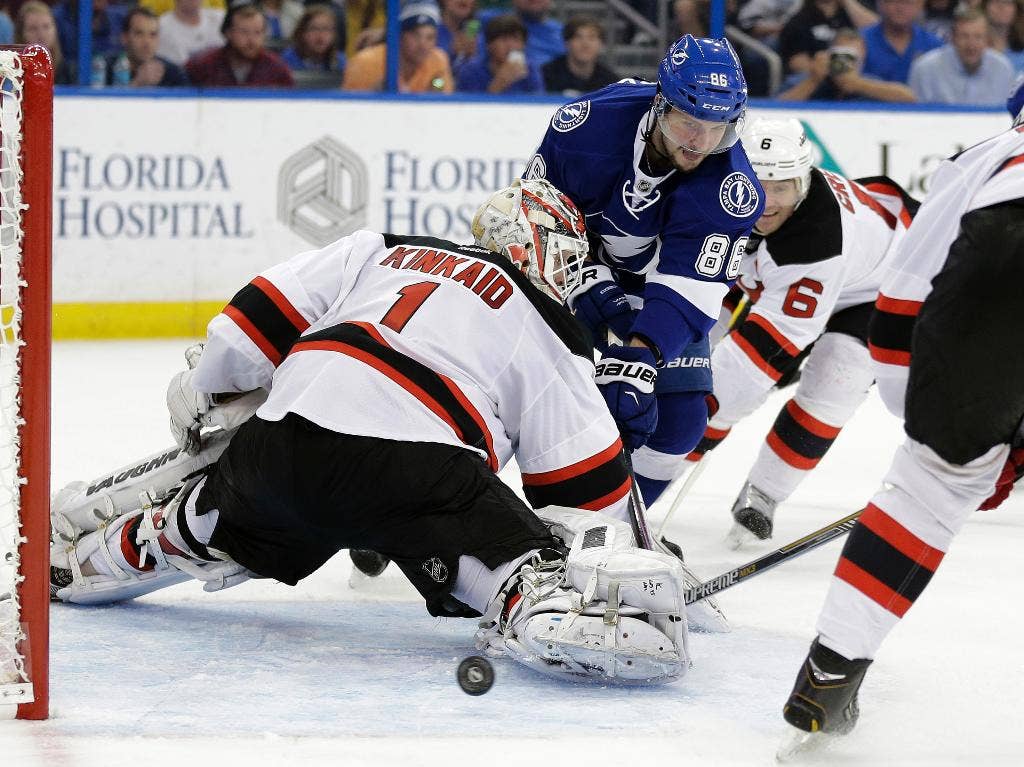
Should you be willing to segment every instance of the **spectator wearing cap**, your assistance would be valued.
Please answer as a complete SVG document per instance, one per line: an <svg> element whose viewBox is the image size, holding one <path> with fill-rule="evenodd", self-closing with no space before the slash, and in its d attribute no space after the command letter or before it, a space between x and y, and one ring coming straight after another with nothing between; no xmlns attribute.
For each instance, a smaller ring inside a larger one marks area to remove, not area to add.
<svg viewBox="0 0 1024 767"><path fill-rule="evenodd" d="M1014 76L1013 69L1006 57L988 47L988 23L983 11L967 7L956 10L951 31L950 43L921 56L913 63L910 73L910 84L918 99L924 102L986 106L998 106L1004 102Z"/></svg>
<svg viewBox="0 0 1024 767"><path fill-rule="evenodd" d="M222 45L224 41L220 30L224 20L225 12L215 8L203 7L201 0L175 0L173 9L159 17L159 38L158 55L176 65L183 66L187 60L196 54Z"/></svg>
<svg viewBox="0 0 1024 767"><path fill-rule="evenodd" d="M276 55L266 50L267 23L263 13L252 3L242 1L232 5L225 16L222 29L226 42L222 47L196 55L185 64L186 72L193 83L201 87L229 87L236 86L259 87L293 87L294 80L286 64Z"/></svg>
<svg viewBox="0 0 1024 767"><path fill-rule="evenodd" d="M439 15L438 7L433 2L411 2L403 6L399 17L400 31L398 66L398 90L404 93L451 93L455 88L447 54L436 46ZM350 58L346 68L342 89L352 91L379 91L384 89L386 82L386 44L377 44L362 50Z"/></svg>
<svg viewBox="0 0 1024 767"><path fill-rule="evenodd" d="M576 15L568 19L562 31L567 53L551 60L541 68L545 89L549 92L555 92L570 97L597 90L618 80L620 76L599 61L607 41L606 30L596 18L584 15Z"/></svg>
<svg viewBox="0 0 1024 767"><path fill-rule="evenodd" d="M915 58L943 45L942 40L916 22L923 12L925 0L878 0L877 5L880 22L863 30L866 49L866 56L863 70L866 74L885 81L907 83L911 66Z"/></svg>
<svg viewBox="0 0 1024 767"><path fill-rule="evenodd" d="M467 63L459 69L456 85L459 92L484 92L492 94L517 94L540 93L544 91L543 78L538 67L527 60L524 51L527 39L527 29L517 16L509 14L492 18L484 25L484 35L486 50L483 57Z"/></svg>
<svg viewBox="0 0 1024 767"><path fill-rule="evenodd" d="M528 62L538 68L554 58L565 53L565 49L561 23L549 17L553 0L512 0L511 14L516 16L526 29L526 41L525 54ZM498 16L508 14L507 10L495 9L479 14L485 29L488 21Z"/></svg>

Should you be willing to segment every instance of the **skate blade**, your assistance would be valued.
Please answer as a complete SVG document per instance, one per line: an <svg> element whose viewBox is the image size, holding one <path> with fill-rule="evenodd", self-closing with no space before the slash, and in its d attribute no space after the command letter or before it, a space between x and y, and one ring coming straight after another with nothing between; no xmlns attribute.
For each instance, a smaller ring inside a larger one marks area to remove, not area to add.
<svg viewBox="0 0 1024 767"><path fill-rule="evenodd" d="M836 736L823 733L811 733L792 727L787 727L788 731L777 748L775 756L776 762L781 764L792 763L798 763L806 759L810 759L822 754L835 742Z"/></svg>
<svg viewBox="0 0 1024 767"><path fill-rule="evenodd" d="M737 550L761 542L761 540L749 530L738 523L734 522L725 539L726 545L733 550Z"/></svg>

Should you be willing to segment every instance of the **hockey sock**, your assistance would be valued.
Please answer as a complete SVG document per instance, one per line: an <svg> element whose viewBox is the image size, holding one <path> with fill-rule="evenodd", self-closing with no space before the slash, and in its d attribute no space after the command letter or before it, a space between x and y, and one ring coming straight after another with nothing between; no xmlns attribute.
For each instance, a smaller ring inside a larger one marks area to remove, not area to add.
<svg viewBox="0 0 1024 767"><path fill-rule="evenodd" d="M455 585L452 591L452 596L480 613L484 613L497 596L506 582L521 568L522 564L534 556L538 550L532 550L492 570L475 557L464 555L459 557L459 570Z"/></svg>

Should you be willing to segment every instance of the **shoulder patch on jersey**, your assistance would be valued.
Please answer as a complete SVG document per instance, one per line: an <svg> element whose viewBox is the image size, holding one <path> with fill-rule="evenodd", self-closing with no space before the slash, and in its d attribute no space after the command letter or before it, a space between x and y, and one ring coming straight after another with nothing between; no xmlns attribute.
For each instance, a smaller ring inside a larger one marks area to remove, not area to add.
<svg viewBox="0 0 1024 767"><path fill-rule="evenodd" d="M590 100L571 103L563 106L557 110L552 118L551 124L553 129L559 132L568 132L578 127L586 121L590 113Z"/></svg>
<svg viewBox="0 0 1024 767"><path fill-rule="evenodd" d="M533 156L529 162L523 174L523 178L528 180L537 179L541 179L546 177L546 164L542 156L538 153Z"/></svg>
<svg viewBox="0 0 1024 767"><path fill-rule="evenodd" d="M811 182L807 196L790 218L775 232L765 238L767 250L773 261L780 266L792 264L808 264L826 260L842 254L843 250L842 216L839 202L821 172L816 168L811 171Z"/></svg>
<svg viewBox="0 0 1024 767"><path fill-rule="evenodd" d="M719 192L719 198L722 208L730 215L737 218L746 218L755 212L760 201L757 186L743 173L738 171L729 174L722 182Z"/></svg>

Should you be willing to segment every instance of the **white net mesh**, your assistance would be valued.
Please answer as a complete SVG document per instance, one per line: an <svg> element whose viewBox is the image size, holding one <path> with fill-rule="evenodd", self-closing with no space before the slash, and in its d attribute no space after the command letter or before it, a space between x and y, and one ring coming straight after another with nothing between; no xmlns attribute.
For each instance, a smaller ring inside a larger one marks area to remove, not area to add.
<svg viewBox="0 0 1024 767"><path fill-rule="evenodd" d="M21 337L21 294L25 285L21 270L22 236L21 218L23 208L21 192L22 171L20 160L22 117L22 66L16 52L0 50L0 703L4 699L5 686L25 684L28 680L23 658L19 653L18 643L24 638L17 595L17 586L22 580L18 548L22 541L20 515L20 487L26 481L20 476L18 428L22 423L20 403L21 397L20 350L24 343Z"/></svg>

